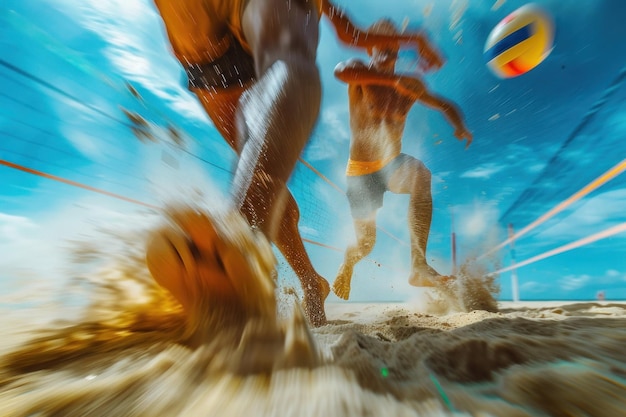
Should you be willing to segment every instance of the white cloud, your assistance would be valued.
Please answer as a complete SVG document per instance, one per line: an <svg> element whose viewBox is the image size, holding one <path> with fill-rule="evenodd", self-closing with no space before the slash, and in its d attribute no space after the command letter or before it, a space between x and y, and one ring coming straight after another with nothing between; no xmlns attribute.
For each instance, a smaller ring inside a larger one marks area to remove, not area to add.
<svg viewBox="0 0 626 417"><path fill-rule="evenodd" d="M84 156L89 159L97 161L101 161L106 153L102 152L107 148L107 143L102 139L107 135L99 135L87 126L87 124L80 125L75 123L70 124L64 123L59 125L59 133L64 137ZM62 121L64 117L69 115L70 111L65 111L63 106L56 106L57 113L59 114ZM73 113L75 115L81 113Z"/></svg>
<svg viewBox="0 0 626 417"><path fill-rule="evenodd" d="M439 171L441 172L433 173L431 172L432 179L432 183L434 184L438 184L445 183L447 179L452 173L452 171Z"/></svg>
<svg viewBox="0 0 626 417"><path fill-rule="evenodd" d="M76 21L79 25L101 37L108 45L104 50L104 54L123 76L138 83L169 104L173 109L189 118L207 122L206 114L197 100L181 83L181 67L171 53L160 18L152 2L147 0L112 0L108 1L90 0L78 2L74 0L62 0L55 3L55 7Z"/></svg>
<svg viewBox="0 0 626 417"><path fill-rule="evenodd" d="M465 172L460 175L461 178L487 179L491 179L491 176L501 171L506 168L506 165L495 163L486 163L482 165Z"/></svg>
<svg viewBox="0 0 626 417"><path fill-rule="evenodd" d="M622 275L619 271L612 269L606 271L606 276L609 277L618 277Z"/></svg>
<svg viewBox="0 0 626 417"><path fill-rule="evenodd" d="M37 229L38 227L31 219L21 216L16 216L3 213L0 212L0 236L3 242L9 242L12 244L20 244L29 242L25 235Z"/></svg>
<svg viewBox="0 0 626 417"><path fill-rule="evenodd" d="M570 275L566 276L559 281L561 288L566 291L571 291L579 289L583 287L591 281L591 276L586 274L581 275Z"/></svg>
<svg viewBox="0 0 626 417"><path fill-rule="evenodd" d="M109 230L123 234L146 228L157 220L158 216L106 197L92 194L57 207L48 207L42 211L21 216L14 216L0 213L0 284L3 300L11 302L26 296L34 301L47 301L60 294L59 290L77 273L79 266L71 262L70 253L71 241L81 246L93 246L111 254L111 260L119 248L115 236L107 236L101 230ZM140 248L144 241L138 240L136 244Z"/></svg>
<svg viewBox="0 0 626 417"><path fill-rule="evenodd" d="M604 278L603 276L601 280L600 279L601 283L606 283L608 284L613 283L617 281L626 281L626 272L621 272L617 270L613 269L610 269L605 272Z"/></svg>
<svg viewBox="0 0 626 417"><path fill-rule="evenodd" d="M534 281L527 281L529 282L525 282L520 285L520 292L524 293L528 292L533 293L544 293L550 288L547 284Z"/></svg>
<svg viewBox="0 0 626 417"><path fill-rule="evenodd" d="M309 238L314 237L319 237L319 231L314 228L306 226L299 226L299 229L302 236L308 236Z"/></svg>

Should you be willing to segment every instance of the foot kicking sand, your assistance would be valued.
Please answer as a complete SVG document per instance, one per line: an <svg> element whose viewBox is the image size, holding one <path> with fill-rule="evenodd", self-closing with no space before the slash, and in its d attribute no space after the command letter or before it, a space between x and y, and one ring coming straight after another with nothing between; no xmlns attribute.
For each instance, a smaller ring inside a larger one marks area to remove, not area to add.
<svg viewBox="0 0 626 417"><path fill-rule="evenodd" d="M146 260L153 278L179 301L186 312L189 346L208 348L216 354L215 366L239 373L269 372L279 368L297 366L314 366L318 360L317 352L302 313L298 306L292 317L285 323L278 321L273 273L276 262L270 245L263 235L252 231L246 221L236 212L220 215L209 214L190 208L171 210L168 223L152 234L147 246Z"/></svg>
<svg viewBox="0 0 626 417"><path fill-rule="evenodd" d="M328 282L324 279L320 277L316 285L316 288L305 288L302 306L305 315L308 319L311 325L317 327L324 325L327 323L324 305L326 299L330 292L330 287Z"/></svg>
<svg viewBox="0 0 626 417"><path fill-rule="evenodd" d="M426 263L422 266L414 267L412 274L409 279L409 284L416 287L431 287L438 288L447 286L457 279L453 276L445 276L440 274L433 268Z"/></svg>
<svg viewBox="0 0 626 417"><path fill-rule="evenodd" d="M416 287L434 288L443 297L448 305L453 308L461 308L460 296L458 290L458 281L457 277L451 275L449 276L439 274L438 272L428 265L426 264L423 266L414 268L411 276L409 279L409 284Z"/></svg>

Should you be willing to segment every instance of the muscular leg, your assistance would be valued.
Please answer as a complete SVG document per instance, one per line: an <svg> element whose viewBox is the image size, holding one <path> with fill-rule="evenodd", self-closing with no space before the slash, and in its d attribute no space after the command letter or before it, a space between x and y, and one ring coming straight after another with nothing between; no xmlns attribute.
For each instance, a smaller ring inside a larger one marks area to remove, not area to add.
<svg viewBox="0 0 626 417"><path fill-rule="evenodd" d="M212 121L222 136L235 152L239 153L237 146L236 114L240 98L246 87L232 87L222 90L218 93L212 92L204 89L192 88L191 89L199 99L205 111Z"/></svg>
<svg viewBox="0 0 626 417"><path fill-rule="evenodd" d="M320 78L315 62L318 39L318 18L311 2L292 0L249 0L243 15L246 41L252 46L258 81L242 95L238 109L240 119L237 124L238 144L244 144L238 163L232 187L232 210L223 214L205 214L186 208L172 218L172 223L155 232L148 242L146 260L151 273L157 282L168 290L180 301L187 313L188 329L196 343L210 342L212 333L233 334L232 351L252 344L262 348L275 344L263 340L265 327L280 331L276 319L276 302L271 271L275 264L268 241L274 239L287 201L286 183L317 119L321 96ZM302 357L301 363L315 364L316 354L304 348L310 345L310 334L295 320L293 329L300 333L285 338L285 348ZM252 233L250 226L263 233Z"/></svg>
<svg viewBox="0 0 626 417"><path fill-rule="evenodd" d="M328 282L316 272L305 249L298 227L299 215L299 209L293 196L289 194L286 206L276 238L274 242L298 277L301 283L304 292L303 309L310 323L315 326L326 324L326 318L324 310L324 302L330 291ZM205 110L221 134L233 149L238 152L236 140L237 136L235 117L240 97L245 89L236 87L216 94L203 89L196 89L192 90L199 98Z"/></svg>
<svg viewBox="0 0 626 417"><path fill-rule="evenodd" d="M408 214L408 223L410 232L411 248L411 259L412 269L409 281L411 285L420 287L436 285L441 276L438 272L428 265L426 258L426 252L432 217L431 173L422 162L414 158L406 162L391 175L388 184L389 191L400 194L410 194L410 198Z"/></svg>
<svg viewBox="0 0 626 417"><path fill-rule="evenodd" d="M347 301L349 297L351 286L351 280L354 266L371 252L374 246L376 238L376 231L375 212L371 217L364 219L354 219L354 225L356 236L356 243L348 247L344 255L344 262L340 267L332 288L333 292L339 297Z"/></svg>
<svg viewBox="0 0 626 417"><path fill-rule="evenodd" d="M298 277L301 283L304 295L303 306L304 311L311 324L315 326L319 326L326 323L326 317L324 309L324 302L330 291L329 283L320 275L314 269L305 248L298 229L299 213L298 206L290 193L279 230L274 243L275 243Z"/></svg>
<svg viewBox="0 0 626 417"><path fill-rule="evenodd" d="M245 143L241 155L233 183L234 204L247 218L250 224L260 229L270 240L274 240L287 200L286 183L301 152L308 139L318 116L321 97L321 86L319 74L315 61L319 33L317 12L311 2L292 0L249 0L244 12L242 23L246 39L252 50L258 76L258 82L245 92L240 101L240 143Z"/></svg>

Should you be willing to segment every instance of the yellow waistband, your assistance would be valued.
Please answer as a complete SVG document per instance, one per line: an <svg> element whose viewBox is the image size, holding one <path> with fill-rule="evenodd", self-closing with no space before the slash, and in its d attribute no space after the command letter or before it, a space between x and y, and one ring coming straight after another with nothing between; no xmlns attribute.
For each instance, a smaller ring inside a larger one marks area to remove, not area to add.
<svg viewBox="0 0 626 417"><path fill-rule="evenodd" d="M385 167L387 164L397 157L397 155L391 157L376 161L356 161L349 158L346 169L346 176L356 176L370 174L378 171Z"/></svg>

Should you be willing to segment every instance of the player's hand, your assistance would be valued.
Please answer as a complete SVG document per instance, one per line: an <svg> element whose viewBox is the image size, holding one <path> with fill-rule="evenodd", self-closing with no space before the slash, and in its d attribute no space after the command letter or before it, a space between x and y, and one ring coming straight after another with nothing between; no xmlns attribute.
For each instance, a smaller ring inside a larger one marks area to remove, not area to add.
<svg viewBox="0 0 626 417"><path fill-rule="evenodd" d="M469 147L473 139L473 136L471 132L464 127L460 127L455 130L454 135L458 140L462 141L466 139L467 139L467 142L465 148L466 149Z"/></svg>
<svg viewBox="0 0 626 417"><path fill-rule="evenodd" d="M429 42L427 38L422 32L417 35L417 51L421 58L419 65L422 70L426 72L431 70L435 71L440 69L444 65L445 61L441 55Z"/></svg>
<svg viewBox="0 0 626 417"><path fill-rule="evenodd" d="M422 58L419 65L421 69L425 72L432 71L436 71L440 69L443 65L445 61L439 54L436 50L432 49L421 49L420 51Z"/></svg>

